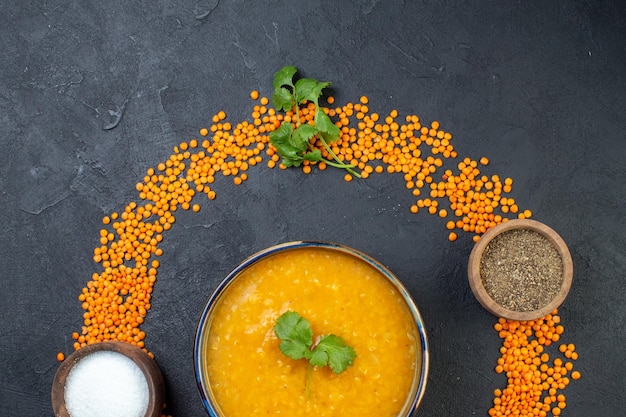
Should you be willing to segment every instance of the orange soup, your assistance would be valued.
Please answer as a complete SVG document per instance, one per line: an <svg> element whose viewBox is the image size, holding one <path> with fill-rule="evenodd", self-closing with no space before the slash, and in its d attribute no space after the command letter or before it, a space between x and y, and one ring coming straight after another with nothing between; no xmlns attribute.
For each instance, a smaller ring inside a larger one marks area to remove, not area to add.
<svg viewBox="0 0 626 417"><path fill-rule="evenodd" d="M303 247L283 251L263 258L240 273L225 290L216 304L205 344L205 372L215 399L225 417L274 416L296 417L303 416L369 416L396 417L403 408L419 375L421 363L421 344L414 318L401 294L380 271L355 256L336 250ZM314 367L310 377L308 395L305 390L308 364L306 359L292 360L279 350L280 342L273 329L278 317L288 310L297 312L311 323L314 335L335 334L355 349L357 356L353 364L340 374L335 374L327 367Z"/></svg>

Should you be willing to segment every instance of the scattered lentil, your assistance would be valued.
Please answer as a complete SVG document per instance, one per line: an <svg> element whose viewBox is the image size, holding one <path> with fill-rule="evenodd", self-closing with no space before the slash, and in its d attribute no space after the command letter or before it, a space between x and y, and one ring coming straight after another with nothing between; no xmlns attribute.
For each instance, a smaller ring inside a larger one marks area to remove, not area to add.
<svg viewBox="0 0 626 417"><path fill-rule="evenodd" d="M494 390L493 406L489 409L488 416L538 416L545 417L550 414L557 417L566 406L566 397L562 392L570 383L569 373L572 380L580 379L581 373L574 369L573 363L564 361L561 357L555 357L550 364L550 355L547 350L551 344L560 340L563 330L557 310L540 319L521 322L500 318L494 327L502 341L500 350L501 356L497 361L495 368L496 373L507 375L507 388ZM568 345L560 345L558 352L568 351Z"/></svg>

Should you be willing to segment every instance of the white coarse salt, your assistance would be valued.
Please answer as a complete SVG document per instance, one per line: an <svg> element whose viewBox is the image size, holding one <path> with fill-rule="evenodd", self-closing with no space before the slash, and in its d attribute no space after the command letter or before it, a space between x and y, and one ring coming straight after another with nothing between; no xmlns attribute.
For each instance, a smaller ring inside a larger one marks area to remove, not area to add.
<svg viewBox="0 0 626 417"><path fill-rule="evenodd" d="M146 378L139 366L126 356L120 353L112 351L99 351L84 357L73 366L66 380L64 397L67 410L71 417L143 417L146 412L149 400L148 386Z"/></svg>

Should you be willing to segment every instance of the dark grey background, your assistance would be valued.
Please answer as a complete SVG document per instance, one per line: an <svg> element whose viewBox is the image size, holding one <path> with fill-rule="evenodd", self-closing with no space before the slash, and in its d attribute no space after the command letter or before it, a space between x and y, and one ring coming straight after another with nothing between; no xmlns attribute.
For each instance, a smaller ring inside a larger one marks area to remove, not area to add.
<svg viewBox="0 0 626 417"><path fill-rule="evenodd" d="M331 81L338 105L369 95L371 111L418 115L425 121L439 120L443 129L452 132L460 157L488 157L492 162L483 172L514 177L513 197L559 233L569 245L575 265L574 287L560 312L566 329L563 340L577 344L583 378L567 387L566 417L623 416L625 382L624 236L626 93L626 15L621 1L358 1L77 1L45 1L3 1L0 5L0 262L0 414L4 416L51 416L49 396L58 351L72 352L71 332L81 329L82 311L76 297L97 268L91 259L102 217L137 198L134 186L148 168L167 158L174 146L193 137L222 108L233 122L249 118L252 88L269 96L273 73L287 63L298 67L303 75ZM382 175L345 184L342 172L329 170L304 177L299 170L269 170L263 166L249 171L249 182L237 188L229 180L216 183L217 200L209 202L201 195L202 213L182 213L161 246L165 250L151 309L143 329L166 379L168 411L176 417L205 416L193 375L192 347L195 325L205 301L220 279L245 257L269 245L302 238L338 241L366 252L393 270L411 291L428 325L432 362L427 392L419 416L487 416L493 389L505 387L505 378L494 373L500 341L492 327L496 319L478 305L467 286L466 267L472 243L468 234L449 244L442 218L408 212L413 200L399 175ZM123 116L117 126L110 128L116 111Z"/></svg>

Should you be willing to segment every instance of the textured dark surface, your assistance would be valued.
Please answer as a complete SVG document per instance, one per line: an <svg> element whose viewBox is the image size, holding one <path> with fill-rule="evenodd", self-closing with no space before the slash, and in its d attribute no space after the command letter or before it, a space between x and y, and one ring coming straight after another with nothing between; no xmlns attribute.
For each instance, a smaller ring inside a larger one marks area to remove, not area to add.
<svg viewBox="0 0 626 417"><path fill-rule="evenodd" d="M270 95L272 74L285 63L295 65L307 76L332 81L338 105L368 95L372 112L418 113L423 121L440 120L443 129L452 132L459 156L492 160L485 172L514 178L514 198L562 235L572 251L575 271L573 289L560 311L566 330L563 340L577 344L583 378L567 387L567 417L623 416L626 385L625 225L626 32L624 6L618 1L501 2L421 1L304 2L202 1L87 2L54 0L50 1L5 1L0 4L0 313L0 415L5 416L52 416L49 398L57 351L72 352L71 332L81 329L82 311L76 297L97 268L91 259L102 217L137 198L134 186L148 168L167 158L173 146L196 135L216 111L225 110L233 122L250 116L252 88ZM166 380L168 412L179 417L205 416L194 380L191 356L195 325L205 301L219 280L246 256L275 243L303 239L338 241L374 256L407 284L424 316L431 343L431 369L428 388L419 416L486 416L494 388L503 388L506 379L494 372L500 341L492 327L496 319L483 310L471 295L465 272L472 243L469 235L448 243L441 218L408 212L413 199L400 176L387 174L345 184L342 172L329 170L305 176L298 170L281 171L259 166L249 172L250 180L238 188L225 180L216 185L217 199L210 202L199 196L203 211L181 215L161 246L164 250L152 308L143 327Z"/></svg>

